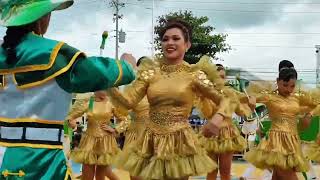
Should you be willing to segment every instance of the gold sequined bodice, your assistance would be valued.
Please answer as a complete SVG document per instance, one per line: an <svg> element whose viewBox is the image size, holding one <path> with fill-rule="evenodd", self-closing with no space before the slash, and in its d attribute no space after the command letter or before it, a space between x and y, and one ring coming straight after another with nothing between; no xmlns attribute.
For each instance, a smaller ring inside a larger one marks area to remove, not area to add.
<svg viewBox="0 0 320 180"><path fill-rule="evenodd" d="M189 126L188 120L191 110L193 106L194 96L195 93L193 84L195 77L194 73L190 72L190 68L186 64L174 65L169 65L161 64L159 70L155 72L154 78L151 79L147 90L147 94L148 100L150 104L150 118L151 122L147 124L156 131L160 131L164 133L173 131Z"/></svg>
<svg viewBox="0 0 320 180"><path fill-rule="evenodd" d="M150 111L152 112L159 111L163 112L164 111L168 111L176 115L181 115L187 117L189 114L192 107L193 100L194 94L192 86L192 81L194 77L193 77L191 73L183 72L175 72L171 73L163 72L165 73L159 72L155 77L150 83L147 91L147 95L150 105Z"/></svg>
<svg viewBox="0 0 320 180"><path fill-rule="evenodd" d="M107 132L104 131L101 127L102 124L106 123L110 124L112 122L110 121L113 116L113 108L112 104L108 101L103 101L101 102L95 102L94 101L92 110L88 110L87 116L88 122L87 129L86 133L87 133L94 136L104 136Z"/></svg>
<svg viewBox="0 0 320 180"><path fill-rule="evenodd" d="M93 102L92 106L93 107L89 108L90 101L90 97L86 97L88 98L81 99L77 99L73 105L67 117L67 120L72 120L78 118L82 116L86 113L88 118L88 124L86 133L93 136L100 137L104 136L107 132L104 131L101 126L102 124L111 125L111 118L114 117L116 118L117 124L115 128L118 133L125 131L129 124L127 117L123 114L116 108L114 106L109 100L107 100L100 102Z"/></svg>
<svg viewBox="0 0 320 180"><path fill-rule="evenodd" d="M272 120L271 130L283 131L286 132L297 133L297 120L298 115L300 112L300 108L299 99L295 96L284 97L275 92L275 93L270 94L266 95L265 96L262 100L266 105L268 109L270 119ZM260 98L256 99L259 101Z"/></svg>
<svg viewBox="0 0 320 180"><path fill-rule="evenodd" d="M185 62L175 65L171 65L165 64L163 60L144 60L139 67L138 75L136 80L131 85L127 86L127 90L123 93L121 93L116 89L111 89L109 92L114 104L127 109L134 109L137 104L146 96L148 100L150 108L149 113L149 121L146 123L147 129L152 129L154 133L170 133L189 126L188 119L196 97L200 95L209 99L217 104L226 101L222 92L217 90L216 84L219 80L214 78L219 76L215 74L211 76L211 80L209 80L207 74L199 68L201 66L192 66ZM225 115L225 109L219 108L218 112ZM214 74L216 71L214 67Z"/></svg>

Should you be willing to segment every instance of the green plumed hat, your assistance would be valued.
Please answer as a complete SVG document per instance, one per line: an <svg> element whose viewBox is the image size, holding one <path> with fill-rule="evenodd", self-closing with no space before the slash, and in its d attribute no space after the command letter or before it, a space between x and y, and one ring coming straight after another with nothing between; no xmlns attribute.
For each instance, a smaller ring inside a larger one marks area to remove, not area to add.
<svg viewBox="0 0 320 180"><path fill-rule="evenodd" d="M0 25L8 27L11 26L19 26L28 24L33 22L39 19L45 15L53 11L58 10L66 9L72 5L74 1L72 0L0 0Z"/></svg>

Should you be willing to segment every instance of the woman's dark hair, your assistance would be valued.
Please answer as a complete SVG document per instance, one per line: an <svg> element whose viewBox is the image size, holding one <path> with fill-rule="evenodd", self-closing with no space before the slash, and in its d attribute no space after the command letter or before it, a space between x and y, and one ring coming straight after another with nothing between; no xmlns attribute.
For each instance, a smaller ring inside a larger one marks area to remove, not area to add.
<svg viewBox="0 0 320 180"><path fill-rule="evenodd" d="M224 66L221 64L216 64L217 70L218 71L225 70Z"/></svg>
<svg viewBox="0 0 320 180"><path fill-rule="evenodd" d="M291 79L295 79L296 80L298 78L296 70L292 67L291 68L285 67L281 69L279 73L278 79L287 82Z"/></svg>
<svg viewBox="0 0 320 180"><path fill-rule="evenodd" d="M280 72L281 69L286 67L289 68L294 68L294 66L292 62L288 60L282 60L279 64L278 71Z"/></svg>
<svg viewBox="0 0 320 180"><path fill-rule="evenodd" d="M136 64L138 66L141 64L142 60L146 58L146 56L143 56L139 58Z"/></svg>
<svg viewBox="0 0 320 180"><path fill-rule="evenodd" d="M12 64L16 63L17 59L16 54L16 48L20 43L22 40L26 35L34 30L35 24L33 23L31 24L30 24L22 26L18 26L8 27L6 33L6 34L3 39L3 42L1 46L5 51L7 55L6 63L8 64Z"/></svg>
<svg viewBox="0 0 320 180"><path fill-rule="evenodd" d="M162 40L163 37L167 30L174 28L176 28L180 29L183 33L184 38L186 42L191 42L192 38L192 29L190 25L186 22L180 19L172 18L174 19L169 19L165 24L165 25L158 33L160 39Z"/></svg>

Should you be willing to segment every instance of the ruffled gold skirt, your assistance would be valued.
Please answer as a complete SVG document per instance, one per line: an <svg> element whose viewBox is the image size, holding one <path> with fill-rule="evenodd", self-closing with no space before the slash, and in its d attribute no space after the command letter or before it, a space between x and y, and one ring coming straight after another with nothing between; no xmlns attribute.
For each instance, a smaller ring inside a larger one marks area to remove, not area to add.
<svg viewBox="0 0 320 180"><path fill-rule="evenodd" d="M245 160L246 160L254 165L258 168L263 169L271 169L275 167L288 170L288 169L292 169L298 172L307 172L309 168L307 161L302 154L301 143L298 135L287 132L272 130L270 130L268 138L261 141L259 145L251 150L245 154Z"/></svg>
<svg viewBox="0 0 320 180"><path fill-rule="evenodd" d="M134 143L134 142L137 138L137 132L132 130L130 130L126 132L125 135L125 140L123 148L124 149L128 148L130 145L130 144Z"/></svg>
<svg viewBox="0 0 320 180"><path fill-rule="evenodd" d="M196 135L190 127L170 133L162 134L157 134L149 129L145 129L139 137L138 140L131 144L130 147L125 149L118 157L116 164L118 168L128 170L132 176L138 176L147 179L159 179L178 178L197 175L202 175L212 171L217 167L216 163L211 160L209 156L207 156L206 152L201 146Z"/></svg>
<svg viewBox="0 0 320 180"><path fill-rule="evenodd" d="M200 139L201 143L208 153L219 154L230 152L239 152L244 151L247 147L247 143L244 137L242 137L237 128L233 125L229 125L229 126L221 128L220 132L218 137L215 137L207 138L201 135L200 134Z"/></svg>
<svg viewBox="0 0 320 180"><path fill-rule="evenodd" d="M145 128L143 124L137 124L139 125L134 125L130 127L130 128L125 134L125 140L123 148L124 149L128 148L130 145L131 144L135 142L133 141L136 141L140 133L143 132Z"/></svg>
<svg viewBox="0 0 320 180"><path fill-rule="evenodd" d="M320 145L316 143L311 143L313 144L310 144L306 151L306 155L307 159L318 162L320 162Z"/></svg>
<svg viewBox="0 0 320 180"><path fill-rule="evenodd" d="M115 137L111 134L106 134L105 136L101 137L97 137L84 133L82 136L80 143L78 148L77 148L71 152L71 158L74 162L83 164L96 165L110 165L114 163L114 159L117 154L119 154L120 150L117 144Z"/></svg>

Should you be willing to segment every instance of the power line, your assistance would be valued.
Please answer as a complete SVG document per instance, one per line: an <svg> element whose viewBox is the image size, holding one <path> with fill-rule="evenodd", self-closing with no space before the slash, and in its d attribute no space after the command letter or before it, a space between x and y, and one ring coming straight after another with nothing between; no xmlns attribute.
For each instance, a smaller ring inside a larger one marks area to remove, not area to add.
<svg viewBox="0 0 320 180"><path fill-rule="evenodd" d="M146 33L148 31L144 30L126 30L126 32L140 33Z"/></svg>
<svg viewBox="0 0 320 180"><path fill-rule="evenodd" d="M213 31L212 33L213 35L218 34L236 35L249 35L256 36L265 35L274 36L272 35L279 36L299 36L297 35L303 36L316 35L320 35L320 33L312 32L305 32L307 33L300 32L302 33L296 32L290 32L284 33L272 32L268 33L258 32L226 32L221 31L217 32L218 31ZM126 30L126 32L139 33L145 33L149 31L145 30ZM303 47L306 48L311 48L309 47Z"/></svg>
<svg viewBox="0 0 320 180"><path fill-rule="evenodd" d="M167 1L165 2L180 3L192 3L209 4L238 4L251 5L249 4L258 5L266 4L269 5L303 5L320 5L320 2L317 3L313 2L307 2L303 3L297 2L243 2L231 1L227 2L223 1L209 1L211 2L205 1L200 1L188 0L184 1L177 0L173 1ZM157 1L163 1L161 0L154 0Z"/></svg>
<svg viewBox="0 0 320 180"><path fill-rule="evenodd" d="M141 7L146 8L150 8L152 7L147 7L140 5L142 4L132 3L127 2L124 4L131 5L138 6Z"/></svg>
<svg viewBox="0 0 320 180"><path fill-rule="evenodd" d="M320 12L320 11L273 11L255 10L246 10L230 9L226 9L202 8L187 7L167 6L163 6L157 5L157 8L168 9L179 9L183 8L185 10L190 10L205 11L222 12L231 12L248 13L279 13L296 14L319 14ZM138 5L140 4L126 3L129 5L135 5L141 7L143 7L144 6ZM144 7L145 8L152 8L150 7Z"/></svg>
<svg viewBox="0 0 320 180"><path fill-rule="evenodd" d="M279 32L266 32L268 33L262 32L232 32L224 31L226 32L220 31L218 32L213 32L216 33L224 34L239 35L320 35L320 33L316 32L287 32L283 33Z"/></svg>
<svg viewBox="0 0 320 180"><path fill-rule="evenodd" d="M253 47L258 48L290 48L305 49L314 49L314 47L310 46L287 46L271 45L260 45L262 46L258 45L244 45L230 44L231 48L232 46L237 47L245 47L249 48Z"/></svg>
<svg viewBox="0 0 320 180"><path fill-rule="evenodd" d="M216 34L220 34L237 35L320 35L320 33L318 32L237 32L219 31L214 31L211 33ZM148 32L145 30L127 30L127 32L137 32L141 33Z"/></svg>

